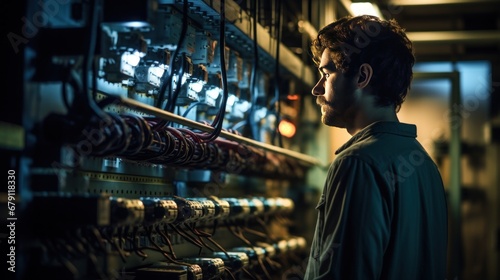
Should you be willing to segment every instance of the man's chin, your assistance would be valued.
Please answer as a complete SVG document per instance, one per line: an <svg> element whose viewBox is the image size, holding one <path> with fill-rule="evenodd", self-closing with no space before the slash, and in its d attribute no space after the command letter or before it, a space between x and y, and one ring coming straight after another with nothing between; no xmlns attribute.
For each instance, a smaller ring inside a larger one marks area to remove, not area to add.
<svg viewBox="0 0 500 280"><path fill-rule="evenodd" d="M322 123L328 126L340 128L344 128L346 127L344 123L339 121L337 118L332 118L334 117L330 116L323 114L321 118Z"/></svg>
<svg viewBox="0 0 500 280"><path fill-rule="evenodd" d="M323 114L321 119L323 124L329 126L335 126L335 122L330 118L329 118L324 115Z"/></svg>

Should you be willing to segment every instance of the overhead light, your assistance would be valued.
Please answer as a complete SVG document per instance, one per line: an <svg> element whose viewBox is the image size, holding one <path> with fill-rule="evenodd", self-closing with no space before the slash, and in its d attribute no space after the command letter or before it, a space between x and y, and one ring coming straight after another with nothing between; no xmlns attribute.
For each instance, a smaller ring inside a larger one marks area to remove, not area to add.
<svg viewBox="0 0 500 280"><path fill-rule="evenodd" d="M354 16L365 15L369 15L376 16L380 18L382 18L382 16L378 6L369 2L354 2L349 5Z"/></svg>

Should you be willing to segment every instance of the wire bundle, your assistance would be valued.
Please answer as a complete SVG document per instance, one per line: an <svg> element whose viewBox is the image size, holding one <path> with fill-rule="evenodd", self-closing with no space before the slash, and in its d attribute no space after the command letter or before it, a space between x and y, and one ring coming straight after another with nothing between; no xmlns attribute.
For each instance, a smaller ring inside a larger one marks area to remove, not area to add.
<svg viewBox="0 0 500 280"><path fill-rule="evenodd" d="M160 120L153 118L147 118L131 114L125 114L107 113L108 117L103 121L90 123L85 131L91 131L94 138L89 155L101 157L119 157L127 160L178 167L202 169L207 169L235 174L258 176L270 176L274 178L285 177L302 177L303 169L299 162L282 155L264 151L255 147L220 138L208 142L202 137L207 134L195 132L186 128L176 128L167 126L162 129L154 129Z"/></svg>

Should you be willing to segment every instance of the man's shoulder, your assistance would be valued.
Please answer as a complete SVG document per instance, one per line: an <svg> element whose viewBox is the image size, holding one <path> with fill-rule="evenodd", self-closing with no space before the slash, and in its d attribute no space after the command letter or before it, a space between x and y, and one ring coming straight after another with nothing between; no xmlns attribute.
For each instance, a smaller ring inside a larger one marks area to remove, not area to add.
<svg viewBox="0 0 500 280"><path fill-rule="evenodd" d="M397 135L385 133L371 135L353 143L348 147L339 152L335 158L338 162L346 160L344 159L362 160L369 164L377 166L384 166L398 160L401 157L408 157L416 154L420 157L430 159L430 157L426 151L415 138L408 137L404 137Z"/></svg>
<svg viewBox="0 0 500 280"><path fill-rule="evenodd" d="M373 149L377 150L387 146L398 146L410 144L416 141L416 125L397 122L381 121L370 124L356 134L336 151L336 155L346 150L350 151L357 150L368 150L369 153ZM381 150L385 152L385 149Z"/></svg>

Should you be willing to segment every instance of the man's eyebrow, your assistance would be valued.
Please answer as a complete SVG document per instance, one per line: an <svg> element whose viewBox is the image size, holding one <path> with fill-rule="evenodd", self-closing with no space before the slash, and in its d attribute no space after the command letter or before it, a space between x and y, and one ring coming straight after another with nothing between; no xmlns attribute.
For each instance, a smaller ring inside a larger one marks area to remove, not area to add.
<svg viewBox="0 0 500 280"><path fill-rule="evenodd" d="M329 64L321 66L318 67L318 70L323 73L324 72L323 70L325 69L331 71L335 71L336 67L331 63L329 63Z"/></svg>
<svg viewBox="0 0 500 280"><path fill-rule="evenodd" d="M319 72L323 75L325 75L324 68L325 70L326 66L322 66L318 67Z"/></svg>

